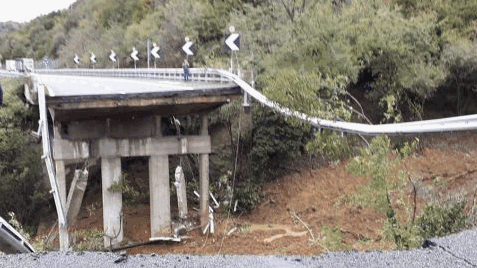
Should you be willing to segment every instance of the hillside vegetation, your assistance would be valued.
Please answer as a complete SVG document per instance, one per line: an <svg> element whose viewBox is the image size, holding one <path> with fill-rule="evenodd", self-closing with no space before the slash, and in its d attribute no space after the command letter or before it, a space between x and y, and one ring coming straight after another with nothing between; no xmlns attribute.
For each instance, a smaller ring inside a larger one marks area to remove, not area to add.
<svg viewBox="0 0 477 268"><path fill-rule="evenodd" d="M41 147L35 140L31 134L32 130L38 127L38 108L27 106L23 94L23 81L19 81L11 79L0 79L4 93L3 104L0 108L0 216L9 221L12 216L22 224L24 224L27 231L34 233L35 228L29 228L35 226L39 222L41 218L48 210L48 203L49 199L48 188L42 177L43 175L41 158Z"/></svg>
<svg viewBox="0 0 477 268"><path fill-rule="evenodd" d="M179 67L185 55L181 49L185 36L195 43L198 52L190 59L195 67L229 68L230 52L224 49L224 40L230 26L234 25L241 37L241 48L234 56L235 67L254 73L255 86L269 97L286 106L307 114L327 119L376 123L425 119L446 115L463 115L477 112L475 85L477 80L477 2L464 0L449 1L439 0L416 1L412 0L244 0L240 1L222 0L78 0L69 9L39 17L0 38L0 54L2 58L31 57L39 61L45 57L58 60L61 67L75 67L73 58L76 53L82 58L78 67L92 68L89 58L92 51L97 57L96 68L112 68L108 56L113 49L118 56L120 67L131 67L135 64L129 56L133 46L140 51L139 67L147 66L146 48L147 40L159 44L161 57L157 67ZM308 145L308 149L338 155L348 152L345 148L348 144L332 133L324 132Z"/></svg>
<svg viewBox="0 0 477 268"><path fill-rule="evenodd" d="M425 108L438 109L445 106L450 114L474 113L476 108L473 87L476 77L477 2L464 0L449 1L441 0L416 1L412 0L264 0L232 0L78 0L69 9L39 17L0 38L0 53L4 59L20 57L32 57L38 61L45 57L59 60L61 67L74 67L73 57L77 53L82 59L79 67L92 68L89 58L93 51L98 58L97 67L112 67L107 57L113 49L120 57L119 62L122 67L131 67L135 64L129 56L134 46L141 52L138 66L146 66L146 41L156 42L161 50L161 58L158 62L158 67L179 67L185 55L181 49L186 36L196 44L198 50L193 58L194 66L228 68L229 52L223 49L223 42L230 26L234 25L241 38L241 49L236 55L240 68L254 71L258 88L264 89L267 95L288 106L307 113L327 118L364 120L361 109L350 94L366 103L364 110L371 121L378 122L425 118Z"/></svg>

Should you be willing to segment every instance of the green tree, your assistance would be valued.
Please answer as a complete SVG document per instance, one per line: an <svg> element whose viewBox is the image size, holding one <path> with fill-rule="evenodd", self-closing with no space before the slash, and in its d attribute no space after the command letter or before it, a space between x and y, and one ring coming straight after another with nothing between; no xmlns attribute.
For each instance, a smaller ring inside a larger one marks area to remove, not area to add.
<svg viewBox="0 0 477 268"><path fill-rule="evenodd" d="M41 215L47 208L49 197L42 176L40 145L34 143L30 134L35 123L38 119L38 114L34 112L33 107L28 108L23 101L23 86L18 82L5 79L1 81L4 88L4 104L0 110L0 215L7 218L8 212L14 212L18 219L22 224L31 226L37 224Z"/></svg>
<svg viewBox="0 0 477 268"><path fill-rule="evenodd" d="M445 47L441 59L446 69L446 79L439 87L435 97L430 105L437 108L446 107L457 115L469 114L473 114L477 112L476 94L477 74L477 46L474 42L468 41L463 41Z"/></svg>
<svg viewBox="0 0 477 268"><path fill-rule="evenodd" d="M282 115L275 112L267 108L258 106L254 108L253 117L253 121L255 125L251 133L251 143L249 155L249 161L251 170L251 177L257 179L258 181L263 180L272 179L285 163L300 156L304 151L304 146L311 137L311 130L308 124L300 126L286 122Z"/></svg>

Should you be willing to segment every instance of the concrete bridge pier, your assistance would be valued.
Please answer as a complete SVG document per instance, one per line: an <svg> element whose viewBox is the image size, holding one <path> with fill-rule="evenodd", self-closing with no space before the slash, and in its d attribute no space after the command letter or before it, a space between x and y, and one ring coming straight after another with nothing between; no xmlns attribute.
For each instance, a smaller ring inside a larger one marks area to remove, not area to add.
<svg viewBox="0 0 477 268"><path fill-rule="evenodd" d="M65 206L67 202L66 180L65 165L64 161L56 161L55 164L56 174L58 186L58 190L61 202L63 206L63 211L67 211ZM65 251L69 249L69 242L68 225L68 221L63 225L59 223L59 236L60 250Z"/></svg>
<svg viewBox="0 0 477 268"><path fill-rule="evenodd" d="M150 203L150 220L151 228L150 239L170 236L171 232L170 192L169 187L169 169L168 154L162 155L151 155L149 158L149 181ZM154 116L154 135L157 139L162 137L161 122L161 116Z"/></svg>
<svg viewBox="0 0 477 268"><path fill-rule="evenodd" d="M218 72L208 72L204 70L196 70L197 78L202 83L160 83L131 79L79 77L65 79L59 75L35 75L33 89L38 89L39 98L50 112L54 126L54 136L51 142L53 160L56 161L56 181L52 186L61 188L55 192L57 206L61 201L64 211L69 212L79 211L85 188L82 183L79 187L69 187L78 191L66 191L65 162L92 159L101 159L103 207L104 240L105 246L117 246L123 239L122 193L118 191L111 191L110 187L121 180L121 157L149 157L151 224L151 239L171 235L171 224L169 170L168 155L199 154L200 188L200 212L201 224L204 229L208 222L209 207L208 203L209 193L209 155L211 151L211 138L208 134L207 113L241 96L240 86ZM161 116L179 116L201 114L201 129L199 135L173 136L162 136ZM70 220L60 227L60 240L62 250L66 250L69 246L67 225ZM183 70L164 70L164 79L173 78ZM43 113L44 127L48 121ZM50 144L44 143L45 151ZM48 94L44 95L45 87Z"/></svg>
<svg viewBox="0 0 477 268"><path fill-rule="evenodd" d="M121 162L120 157L102 157L101 160L102 186L103 213L104 233L104 243L106 247L118 245L123 239L123 225L122 202L122 193L119 191L111 191L110 187L115 184L120 182L121 174Z"/></svg>
<svg viewBox="0 0 477 268"><path fill-rule="evenodd" d="M151 231L150 238L151 240L157 238L170 236L171 232L171 223L170 200L169 173L168 155L154 155L149 157L149 171L150 203L150 215Z"/></svg>
<svg viewBox="0 0 477 268"><path fill-rule="evenodd" d="M209 190L209 153L199 153L199 167L200 181L199 183L200 187L199 192L200 190L200 217L201 221L200 222L202 228L205 228L209 220L209 206L208 202ZM203 114L200 116L201 124L200 135L205 137L208 136L208 121L207 114Z"/></svg>

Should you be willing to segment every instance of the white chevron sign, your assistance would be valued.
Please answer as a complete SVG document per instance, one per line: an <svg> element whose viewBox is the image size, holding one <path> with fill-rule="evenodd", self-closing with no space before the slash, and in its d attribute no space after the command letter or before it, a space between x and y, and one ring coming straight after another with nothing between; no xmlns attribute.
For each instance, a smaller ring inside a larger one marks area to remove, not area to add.
<svg viewBox="0 0 477 268"><path fill-rule="evenodd" d="M189 41L188 40L182 48L185 53L190 56L194 55L195 48L192 42Z"/></svg>
<svg viewBox="0 0 477 268"><path fill-rule="evenodd" d="M96 63L96 57L94 53L91 53L91 55L90 59L92 63Z"/></svg>
<svg viewBox="0 0 477 268"><path fill-rule="evenodd" d="M239 41L239 34L235 33L232 33L226 40L225 42L228 47L233 51L238 51L239 49L240 42Z"/></svg>
<svg viewBox="0 0 477 268"><path fill-rule="evenodd" d="M111 49L111 53L109 57L111 61L116 62L117 61L115 52L112 50Z"/></svg>
<svg viewBox="0 0 477 268"><path fill-rule="evenodd" d="M158 54L159 48L158 46L154 45L153 49L151 51L152 56L156 59L160 58L160 55Z"/></svg>
<svg viewBox="0 0 477 268"><path fill-rule="evenodd" d="M79 58L80 57L76 54L75 53L74 61L77 65L78 64L80 63Z"/></svg>
<svg viewBox="0 0 477 268"><path fill-rule="evenodd" d="M131 53L131 57L134 61L138 61L139 60L138 56L137 58L138 52L134 46L133 48L133 52Z"/></svg>

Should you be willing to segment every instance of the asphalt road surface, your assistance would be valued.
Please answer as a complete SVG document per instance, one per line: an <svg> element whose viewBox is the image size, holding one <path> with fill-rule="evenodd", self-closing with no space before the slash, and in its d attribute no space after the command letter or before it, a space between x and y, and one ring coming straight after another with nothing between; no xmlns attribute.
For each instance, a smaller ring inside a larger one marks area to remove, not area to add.
<svg viewBox="0 0 477 268"><path fill-rule="evenodd" d="M477 267L477 230L469 230L448 237L431 239L421 248L410 251L366 252L334 252L315 257L283 256L231 256L227 255L208 256L186 255L125 255L103 252L48 252L0 256L0 267L4 268L17 267L31 268L82 267L193 267L244 267L248 268L257 267L362 267L370 268L375 267L468 267Z"/></svg>
<svg viewBox="0 0 477 268"><path fill-rule="evenodd" d="M67 76L61 75L40 75L41 82L46 85L50 96L82 96L99 95L122 94L152 93L159 92L187 91L228 88L236 85L230 83L224 84L216 83L173 81L166 81L160 80L154 81L134 79L99 77Z"/></svg>

